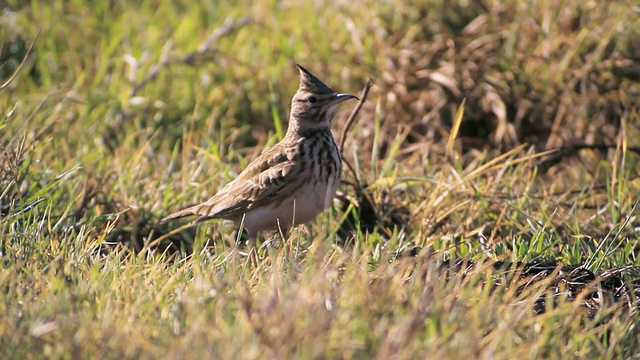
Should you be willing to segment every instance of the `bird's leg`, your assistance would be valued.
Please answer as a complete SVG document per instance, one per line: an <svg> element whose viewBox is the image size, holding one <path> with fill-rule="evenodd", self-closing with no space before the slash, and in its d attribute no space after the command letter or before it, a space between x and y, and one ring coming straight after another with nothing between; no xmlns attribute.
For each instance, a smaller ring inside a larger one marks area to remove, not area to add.
<svg viewBox="0 0 640 360"><path fill-rule="evenodd" d="M274 243L278 240L278 234L283 244L286 243L287 235L289 234L288 231L288 227L282 227L280 222L278 218L277 221L277 233L273 235L267 239L261 244L260 249L267 248L272 248Z"/></svg>
<svg viewBox="0 0 640 360"><path fill-rule="evenodd" d="M237 229L234 235L235 239L233 245L234 249L241 249L243 246L248 240L249 235L245 228L239 227L241 228Z"/></svg>
<svg viewBox="0 0 640 360"><path fill-rule="evenodd" d="M236 236L235 247L239 252L240 255L244 256L248 256L251 262L253 268L257 268L259 261L256 245L256 235L250 232L245 228L241 226L238 230L238 232Z"/></svg>
<svg viewBox="0 0 640 360"><path fill-rule="evenodd" d="M243 244L248 247L255 245L255 237L251 235L247 229L245 228L240 228L239 231L241 232L238 237L238 242L239 244Z"/></svg>
<svg viewBox="0 0 640 360"><path fill-rule="evenodd" d="M258 268L259 260L257 250L257 241L256 243L257 233L255 232L251 232L242 226L238 230L242 232L239 237L240 243L244 243L245 248L248 248L248 255L250 259L253 268L256 269Z"/></svg>
<svg viewBox="0 0 640 360"><path fill-rule="evenodd" d="M248 240L247 241L247 245L249 248L249 255L251 262L253 268L256 269L258 268L259 261L257 248L256 237L255 235L250 235Z"/></svg>
<svg viewBox="0 0 640 360"><path fill-rule="evenodd" d="M288 236L288 227L284 226L281 226L280 220L279 217L276 221L277 223L277 227L278 233L280 236L283 242L286 242L287 237L285 236ZM294 203L294 212L295 210L295 201ZM293 222L292 220L291 226L293 226Z"/></svg>

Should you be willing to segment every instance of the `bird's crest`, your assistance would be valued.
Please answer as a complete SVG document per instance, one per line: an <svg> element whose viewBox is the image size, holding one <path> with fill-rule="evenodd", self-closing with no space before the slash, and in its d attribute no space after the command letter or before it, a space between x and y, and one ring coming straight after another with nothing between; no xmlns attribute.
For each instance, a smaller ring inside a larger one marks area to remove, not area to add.
<svg viewBox="0 0 640 360"><path fill-rule="evenodd" d="M332 89L299 64L297 64L300 74L300 83L298 91L304 91L319 95L330 94L335 93Z"/></svg>

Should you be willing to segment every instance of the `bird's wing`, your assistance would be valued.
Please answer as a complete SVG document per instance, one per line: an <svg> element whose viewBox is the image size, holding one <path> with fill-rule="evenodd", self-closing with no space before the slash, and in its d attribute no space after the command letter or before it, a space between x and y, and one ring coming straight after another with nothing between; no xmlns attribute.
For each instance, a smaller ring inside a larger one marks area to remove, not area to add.
<svg viewBox="0 0 640 360"><path fill-rule="evenodd" d="M260 156L247 167L239 176L224 187L209 200L193 208L192 214L200 215L197 221L202 221L214 218L223 218L230 219L239 218L249 210L273 202L277 202L293 193L306 181L300 177L300 162L292 156L288 157L279 146L275 146Z"/></svg>

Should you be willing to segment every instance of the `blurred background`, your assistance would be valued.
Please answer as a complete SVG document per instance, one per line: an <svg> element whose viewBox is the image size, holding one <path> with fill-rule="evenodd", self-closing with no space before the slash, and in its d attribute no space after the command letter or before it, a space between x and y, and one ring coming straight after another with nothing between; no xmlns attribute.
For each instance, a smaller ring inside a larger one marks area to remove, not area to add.
<svg viewBox="0 0 640 360"><path fill-rule="evenodd" d="M218 135L222 126L239 138L235 146L254 145L266 132L286 123L285 115L297 83L294 62L305 65L337 90L359 92L368 76L376 82L358 125L371 128L377 115L387 135L408 128L407 143L446 139L456 109L465 98L466 109L459 139L463 150L508 147L527 142L540 149L581 144L598 145L615 143L621 120L636 108L640 92L640 8L631 1L426 1L130 1L68 1L30 2L5 0L2 4L3 47L0 74L4 80L16 69L39 28L41 33L22 76L3 92L2 108L14 107L17 95L24 99L16 110L58 105L57 116L64 118L51 130L72 134L81 129L85 137L68 140L73 148L102 135L106 146L114 146L134 127L157 135L154 146L173 146L186 128L198 129L199 143Z"/></svg>

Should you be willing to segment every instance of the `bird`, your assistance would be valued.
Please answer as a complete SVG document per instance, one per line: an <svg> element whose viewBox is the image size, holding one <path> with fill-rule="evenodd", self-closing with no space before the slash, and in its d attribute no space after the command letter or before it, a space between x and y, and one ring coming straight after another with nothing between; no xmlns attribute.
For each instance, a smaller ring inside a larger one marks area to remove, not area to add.
<svg viewBox="0 0 640 360"><path fill-rule="evenodd" d="M299 86L292 99L287 130L283 139L257 157L238 176L223 187L207 201L184 209L167 216L160 221L164 222L188 216L196 216L195 223L213 219L227 219L241 224L251 240L255 241L257 234L263 231L281 230L284 235L292 227L309 222L331 205L341 178L342 166L342 158L331 131L332 120L338 105L348 100L360 98L352 94L336 92L301 65L296 64L299 71Z"/></svg>

